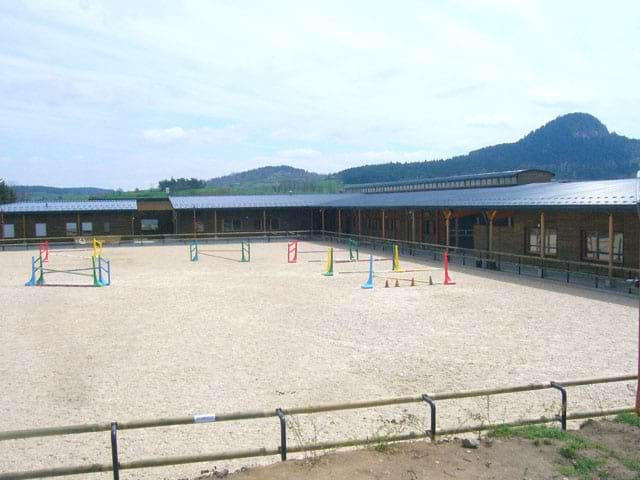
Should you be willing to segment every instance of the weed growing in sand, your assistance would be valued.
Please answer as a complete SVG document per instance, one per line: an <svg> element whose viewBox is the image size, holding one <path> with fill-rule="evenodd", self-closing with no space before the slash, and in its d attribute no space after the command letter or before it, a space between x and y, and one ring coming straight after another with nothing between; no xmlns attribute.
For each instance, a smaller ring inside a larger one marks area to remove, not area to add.
<svg viewBox="0 0 640 480"><path fill-rule="evenodd" d="M562 468L560 473L570 476L576 476L581 479L592 479L596 475L600 478L608 478L607 470L602 468L606 465L606 461L601 459L583 458L578 458L571 466Z"/></svg>
<svg viewBox="0 0 640 480"><path fill-rule="evenodd" d="M640 428L640 417L634 413L623 413L616 416L614 420L615 422L622 423L632 426Z"/></svg>
<svg viewBox="0 0 640 480"><path fill-rule="evenodd" d="M316 424L313 420L310 420L311 428L311 433L307 435L304 434L304 430L301 425L297 417L292 415L287 417L287 426L288 430L293 436L296 442L299 447L310 444L314 444L318 442L319 432L320 432ZM304 460L312 464L316 462L319 456L318 452L314 450L309 451L305 449L304 454Z"/></svg>
<svg viewBox="0 0 640 480"><path fill-rule="evenodd" d="M503 438L520 437L533 440L538 439L546 439L567 440L570 438L570 434L558 428L541 425L531 425L533 426L514 427L500 426L490 431L488 436Z"/></svg>

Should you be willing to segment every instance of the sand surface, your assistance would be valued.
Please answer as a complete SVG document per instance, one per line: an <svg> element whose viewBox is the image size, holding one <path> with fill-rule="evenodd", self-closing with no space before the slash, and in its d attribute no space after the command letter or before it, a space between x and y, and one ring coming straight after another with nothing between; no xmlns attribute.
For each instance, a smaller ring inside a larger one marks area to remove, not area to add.
<svg viewBox="0 0 640 480"><path fill-rule="evenodd" d="M362 290L368 263L336 263L337 273L332 277L322 277L325 246L301 242L301 252L299 264L286 264L286 243L253 243L251 263L240 263L239 244L207 246L199 262L190 262L187 246L105 247L104 255L111 259L113 283L109 288L30 288L23 286L29 276L32 251L0 252L0 379L0 430L250 410L263 410L459 390L634 373L636 367L637 305L633 299L546 282L471 269L451 268L456 286L422 284L431 275L436 283L442 283L441 265L402 258L403 269L429 270L402 274L381 273L392 269L389 261L376 262L376 289ZM279 445L279 428L277 419L231 422L121 432L121 462L156 456L200 453ZM298 417L290 431L290 443L344 439L424 428L427 406L413 405ZM109 434L105 433L0 442L0 472L110 461ZM442 402L438 409L441 428L557 413L558 392L545 391L472 400ZM588 410L633 405L635 383L570 389L569 411ZM124 472L122 478L191 478L212 465L202 464ZM89 252L67 250L51 256L49 268L82 268L90 263ZM382 288L385 278L417 279L417 287ZM217 464L231 469L278 460L272 457ZM48 275L47 283L90 283L90 278ZM335 251L338 262L349 258L344 250ZM111 474L95 474L91 478L111 478Z"/></svg>

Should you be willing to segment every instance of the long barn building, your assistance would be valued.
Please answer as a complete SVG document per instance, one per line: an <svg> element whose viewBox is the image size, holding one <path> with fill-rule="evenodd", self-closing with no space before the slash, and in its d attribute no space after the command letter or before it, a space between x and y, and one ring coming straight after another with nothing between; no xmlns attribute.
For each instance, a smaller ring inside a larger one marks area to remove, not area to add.
<svg viewBox="0 0 640 480"><path fill-rule="evenodd" d="M172 196L160 199L102 200L75 202L23 202L0 205L1 243L17 243L25 239L112 236L222 234L232 232L274 232L312 230L463 248L608 266L611 272L619 267L637 269L639 227L635 179L571 182L552 181L553 173L539 170L521 170L507 172L349 186L340 194L251 195L226 196Z"/></svg>

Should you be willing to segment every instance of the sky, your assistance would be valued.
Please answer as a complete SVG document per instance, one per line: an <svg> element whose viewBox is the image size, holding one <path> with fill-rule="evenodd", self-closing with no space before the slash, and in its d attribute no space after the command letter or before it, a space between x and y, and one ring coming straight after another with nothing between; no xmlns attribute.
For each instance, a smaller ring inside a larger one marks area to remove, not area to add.
<svg viewBox="0 0 640 480"><path fill-rule="evenodd" d="M431 160L453 156L493 144L514 141L561 114L577 111L592 113L618 134L640 139L640 1L423 0L377 1L130 0L9 0L0 2L0 176L14 184L122 188L149 188L168 176L209 178L268 165L289 165L325 174L364 164Z"/></svg>

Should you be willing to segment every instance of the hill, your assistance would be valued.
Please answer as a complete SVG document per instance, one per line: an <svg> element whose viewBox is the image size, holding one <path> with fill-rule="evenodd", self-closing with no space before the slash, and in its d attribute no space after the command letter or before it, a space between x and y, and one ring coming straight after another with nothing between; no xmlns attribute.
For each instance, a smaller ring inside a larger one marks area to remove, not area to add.
<svg viewBox="0 0 640 480"><path fill-rule="evenodd" d="M225 187L236 186L249 183L278 184L285 182L313 182L322 180L325 176L289 166L283 165L279 166L268 166L228 175L211 179L207 181L207 186L218 187Z"/></svg>
<svg viewBox="0 0 640 480"><path fill-rule="evenodd" d="M98 197L114 193L114 190L91 187L73 187L67 188L43 186L12 186L11 188L15 191L17 201L44 201L67 200L85 200L91 197Z"/></svg>
<svg viewBox="0 0 640 480"><path fill-rule="evenodd" d="M573 113L559 117L527 135L515 143L508 143L487 147L459 156L444 160L404 163L391 163L349 168L331 176L347 184L351 184L480 173L533 168L549 170L556 173L556 179L608 179L634 176L640 165L640 140L632 139L609 132L606 126L593 116L585 113Z"/></svg>
<svg viewBox="0 0 640 480"><path fill-rule="evenodd" d="M327 176L288 166L287 165L263 167L208 180L206 184L208 188L221 189L239 192L252 193L282 193L291 191L296 193L313 192L335 192L342 186L334 179L327 179Z"/></svg>

